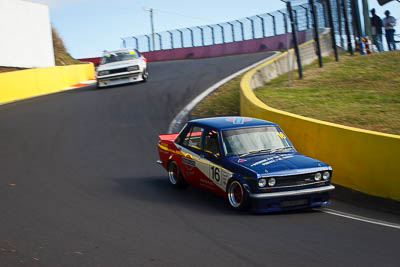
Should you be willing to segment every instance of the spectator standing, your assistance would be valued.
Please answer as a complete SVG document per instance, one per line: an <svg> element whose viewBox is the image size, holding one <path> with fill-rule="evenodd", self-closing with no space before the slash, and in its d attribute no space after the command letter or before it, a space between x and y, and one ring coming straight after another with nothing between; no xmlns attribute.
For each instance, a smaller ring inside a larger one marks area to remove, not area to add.
<svg viewBox="0 0 400 267"><path fill-rule="evenodd" d="M376 49L380 52L383 52L382 36L383 32L382 31L383 23L380 17L376 15L376 11L374 7L371 11L372 16L371 19L372 34L373 44L378 48Z"/></svg>
<svg viewBox="0 0 400 267"><path fill-rule="evenodd" d="M396 26L396 19L392 16L390 16L390 14L389 10L386 10L385 12L385 16L386 16L383 20L383 25L385 29L386 38L388 45L389 50L396 50L396 45L394 39L394 35L395 31L394 27Z"/></svg>

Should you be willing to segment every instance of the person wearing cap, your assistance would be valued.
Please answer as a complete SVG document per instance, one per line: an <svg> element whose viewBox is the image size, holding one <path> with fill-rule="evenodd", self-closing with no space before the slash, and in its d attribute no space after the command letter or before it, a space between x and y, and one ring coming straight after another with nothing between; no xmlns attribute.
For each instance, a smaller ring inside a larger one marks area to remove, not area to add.
<svg viewBox="0 0 400 267"><path fill-rule="evenodd" d="M386 40L387 40L389 50L396 50L396 44L394 40L394 35L395 31L394 27L396 26L396 19L392 16L390 16L390 11L388 10L385 11L385 16L386 16L383 20L383 25L385 29Z"/></svg>
<svg viewBox="0 0 400 267"><path fill-rule="evenodd" d="M371 11L372 16L371 19L371 28L373 44L374 44L379 52L383 52L382 35L383 32L382 31L383 24L381 19L377 14L376 16L376 11L374 7Z"/></svg>

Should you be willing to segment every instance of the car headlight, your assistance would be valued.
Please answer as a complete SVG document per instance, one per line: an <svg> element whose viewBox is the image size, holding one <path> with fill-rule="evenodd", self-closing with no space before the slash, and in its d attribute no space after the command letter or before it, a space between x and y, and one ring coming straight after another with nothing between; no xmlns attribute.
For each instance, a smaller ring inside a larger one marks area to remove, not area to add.
<svg viewBox="0 0 400 267"><path fill-rule="evenodd" d="M127 68L127 71L134 71L139 70L139 66L137 65L133 66L131 66Z"/></svg>
<svg viewBox="0 0 400 267"><path fill-rule="evenodd" d="M258 183L259 187L265 187L267 183L266 179L262 178L258 180Z"/></svg>
<svg viewBox="0 0 400 267"><path fill-rule="evenodd" d="M100 71L99 73L98 71L98 76L102 76L107 75L111 72L107 71Z"/></svg>
<svg viewBox="0 0 400 267"><path fill-rule="evenodd" d="M323 179L325 180L329 180L330 176L330 173L327 171L325 171L322 176Z"/></svg>
<svg viewBox="0 0 400 267"><path fill-rule="evenodd" d="M316 181L320 181L322 176L320 172L317 172L314 176L314 180Z"/></svg>
<svg viewBox="0 0 400 267"><path fill-rule="evenodd" d="M269 186L271 187L275 186L276 182L276 179L274 178L269 178L268 183Z"/></svg>

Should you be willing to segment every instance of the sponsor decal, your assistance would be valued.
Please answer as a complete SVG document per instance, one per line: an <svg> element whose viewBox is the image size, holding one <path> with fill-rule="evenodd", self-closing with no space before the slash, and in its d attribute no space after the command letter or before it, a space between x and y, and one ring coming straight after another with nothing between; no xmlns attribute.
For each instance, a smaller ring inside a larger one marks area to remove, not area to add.
<svg viewBox="0 0 400 267"><path fill-rule="evenodd" d="M291 155L287 156L282 156L284 157L278 156L269 157L267 158L252 164L251 167L257 166L262 164L264 166L271 164L275 162L290 158L294 157Z"/></svg>
<svg viewBox="0 0 400 267"><path fill-rule="evenodd" d="M284 133L282 132L278 132L277 135L282 139L286 139L286 137Z"/></svg>
<svg viewBox="0 0 400 267"><path fill-rule="evenodd" d="M183 157L182 160L183 163L190 166L194 167L196 166L196 162L194 160Z"/></svg>
<svg viewBox="0 0 400 267"><path fill-rule="evenodd" d="M227 118L226 121L231 122L236 125L239 124L239 125L243 124L252 120L251 118L234 117L233 117L229 118Z"/></svg>
<svg viewBox="0 0 400 267"><path fill-rule="evenodd" d="M277 157L269 161L263 163L262 165L265 166L276 162L279 161L290 158L294 157L290 155L291 156Z"/></svg>
<svg viewBox="0 0 400 267"><path fill-rule="evenodd" d="M222 173L222 181L224 185L226 185L228 180L229 180L230 174L224 171Z"/></svg>
<svg viewBox="0 0 400 267"><path fill-rule="evenodd" d="M273 157L269 157L269 158L261 160L261 161L256 162L251 165L251 167L257 166L272 159L273 159Z"/></svg>
<svg viewBox="0 0 400 267"><path fill-rule="evenodd" d="M244 159L240 159L239 158L238 163L242 163L248 161Z"/></svg>

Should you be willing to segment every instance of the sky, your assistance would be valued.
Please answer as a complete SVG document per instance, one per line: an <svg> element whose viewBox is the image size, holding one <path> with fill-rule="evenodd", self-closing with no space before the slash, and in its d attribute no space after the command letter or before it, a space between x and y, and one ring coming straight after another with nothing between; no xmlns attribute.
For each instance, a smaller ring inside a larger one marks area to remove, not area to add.
<svg viewBox="0 0 400 267"><path fill-rule="evenodd" d="M121 37L133 36L151 33L149 12L144 9L155 8L154 19L155 31L157 32L201 25L212 24L233 20L285 8L285 4L279 0L248 0L244 1L234 0L210 0L192 1L170 0L53 0L29 0L27 1L45 4L49 7L52 26L57 30L64 42L69 53L75 58L95 57L100 56L103 50L119 49L121 45ZM368 0L370 9L374 7L382 18L385 10L389 9L394 17L398 18L397 33L400 33L400 3L393 2L380 7L376 0Z"/></svg>

